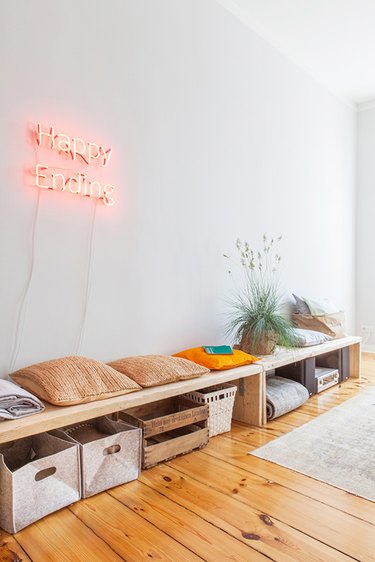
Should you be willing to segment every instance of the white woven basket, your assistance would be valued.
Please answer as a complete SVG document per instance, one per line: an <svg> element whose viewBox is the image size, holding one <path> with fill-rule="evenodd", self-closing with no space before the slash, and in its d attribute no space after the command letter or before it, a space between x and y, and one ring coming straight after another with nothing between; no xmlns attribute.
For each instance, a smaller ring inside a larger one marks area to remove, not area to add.
<svg viewBox="0 0 375 562"><path fill-rule="evenodd" d="M221 384L197 391L189 392L184 396L200 404L208 404L209 408L208 426L209 430L209 437L230 431L231 427L232 414L237 387L229 384Z"/></svg>

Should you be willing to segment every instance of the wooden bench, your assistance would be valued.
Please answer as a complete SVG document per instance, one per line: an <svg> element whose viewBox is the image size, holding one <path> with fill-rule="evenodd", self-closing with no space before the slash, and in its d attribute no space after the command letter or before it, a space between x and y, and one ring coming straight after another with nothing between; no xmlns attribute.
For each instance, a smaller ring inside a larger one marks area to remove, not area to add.
<svg viewBox="0 0 375 562"><path fill-rule="evenodd" d="M149 388L126 395L74 406L58 407L47 404L45 411L39 414L19 419L0 422L0 443L4 443L100 416L110 414L136 406L142 405L221 383L231 382L235 383L238 389L233 414L233 419L250 425L260 426L266 423L265 390L266 372L281 366L290 364L349 346L350 360L350 377L360 377L360 353L361 337L346 337L308 348L294 348L290 350L281 350L271 357L262 360L254 364L223 371L215 371L195 379Z"/></svg>
<svg viewBox="0 0 375 562"><path fill-rule="evenodd" d="M223 371L215 371L197 378L145 389L129 394L90 403L71 406L59 407L46 404L45 410L41 413L16 420L9 420L0 422L0 444L83 421L160 400L221 383L235 381L239 389L234 412L234 418L249 424L258 426L262 425L264 402L265 376L263 368L259 363L254 364ZM241 385L237 380L244 381Z"/></svg>

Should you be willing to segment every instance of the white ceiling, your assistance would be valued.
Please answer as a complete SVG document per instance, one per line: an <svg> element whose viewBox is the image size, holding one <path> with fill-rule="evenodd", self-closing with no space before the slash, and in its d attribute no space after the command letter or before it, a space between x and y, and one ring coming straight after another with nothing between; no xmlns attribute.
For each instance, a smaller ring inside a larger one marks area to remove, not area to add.
<svg viewBox="0 0 375 562"><path fill-rule="evenodd" d="M352 104L366 104L375 100L375 0L219 0L219 2L248 24L253 30L267 40L334 93Z"/></svg>

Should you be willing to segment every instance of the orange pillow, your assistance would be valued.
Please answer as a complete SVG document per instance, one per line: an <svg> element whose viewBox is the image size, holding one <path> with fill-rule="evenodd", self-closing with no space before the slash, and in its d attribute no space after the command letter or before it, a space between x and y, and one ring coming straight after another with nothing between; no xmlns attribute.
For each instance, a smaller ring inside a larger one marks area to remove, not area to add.
<svg viewBox="0 0 375 562"><path fill-rule="evenodd" d="M211 370L224 370L250 364L259 360L260 359L256 357L239 350L233 350L233 355L211 355L206 352L203 347L197 347L188 349L175 354L173 356L184 358L206 367Z"/></svg>

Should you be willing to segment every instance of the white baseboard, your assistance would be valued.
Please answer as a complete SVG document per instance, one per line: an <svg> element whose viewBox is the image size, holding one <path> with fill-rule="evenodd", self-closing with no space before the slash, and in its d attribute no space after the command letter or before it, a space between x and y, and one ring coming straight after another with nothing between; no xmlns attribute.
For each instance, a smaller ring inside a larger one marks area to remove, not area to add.
<svg viewBox="0 0 375 562"><path fill-rule="evenodd" d="M361 350L362 352L375 353L375 345L367 344L362 344L362 348Z"/></svg>

